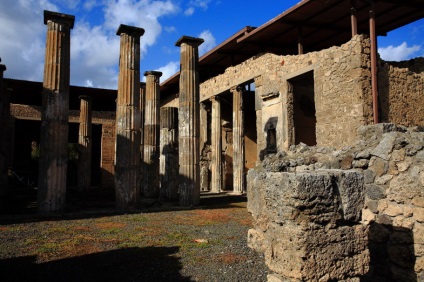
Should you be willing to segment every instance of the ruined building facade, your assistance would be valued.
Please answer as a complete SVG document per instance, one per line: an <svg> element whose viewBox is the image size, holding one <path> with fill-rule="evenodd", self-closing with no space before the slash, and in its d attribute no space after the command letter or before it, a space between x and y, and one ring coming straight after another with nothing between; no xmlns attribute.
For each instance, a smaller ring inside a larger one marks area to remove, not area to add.
<svg viewBox="0 0 424 282"><path fill-rule="evenodd" d="M120 63L125 68L118 91L69 86L68 141L88 148L87 140L91 140L91 186L116 189L119 210L134 208L144 198L176 201L189 208L199 203L200 192L243 194L247 192L249 209L254 219L248 238L249 246L265 254L266 263L274 273L267 278L272 281L394 280L423 280L423 194L424 58L418 58L405 62L385 62L377 57L376 37L424 16L419 0L410 1L406 4L393 1L361 1L339 0L327 2L305 0L258 28L246 27L198 59L198 49L203 40L185 36L176 42L181 52L181 71L159 84L160 72L148 71L146 85L128 77L140 75L136 40L143 32L118 32L134 60ZM41 101L42 84L0 78L6 86L1 88L1 131L11 132L9 140L0 139L2 179L7 179L6 168L28 170L23 159L34 161L16 149L40 142L39 130L21 130L40 125L43 109ZM67 187L88 185L69 182ZM6 195L8 187L0 190L0 196ZM26 97L28 90L38 95ZM92 125L89 135L88 123Z"/></svg>

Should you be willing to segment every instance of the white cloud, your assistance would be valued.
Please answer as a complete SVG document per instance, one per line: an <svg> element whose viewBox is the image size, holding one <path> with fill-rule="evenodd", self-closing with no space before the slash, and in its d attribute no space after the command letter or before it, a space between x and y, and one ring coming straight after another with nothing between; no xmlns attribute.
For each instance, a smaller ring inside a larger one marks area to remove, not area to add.
<svg viewBox="0 0 424 282"><path fill-rule="evenodd" d="M209 30L204 30L206 31L201 32L198 37L204 39L204 43L202 43L199 47L199 56L201 56L216 46L216 40L215 38Z"/></svg>
<svg viewBox="0 0 424 282"><path fill-rule="evenodd" d="M171 61L166 65L158 69L158 71L162 72L163 74L160 80L161 80L161 84L163 82L180 70L180 63L177 61Z"/></svg>
<svg viewBox="0 0 424 282"><path fill-rule="evenodd" d="M42 80L44 65L45 43L44 39L46 31L46 27L43 23L43 10L57 10L56 6L48 1L43 0L39 1L25 0L15 1L17 0L1 0L0 5L0 56L2 59L2 64L6 65L7 69L3 76L19 79L38 81Z"/></svg>
<svg viewBox="0 0 424 282"><path fill-rule="evenodd" d="M43 23L43 10L60 11L68 9L76 9L72 13L76 15L76 20L74 28L71 32L71 84L108 88L117 88L119 50L119 36L115 35L120 23L144 28L146 32L141 38L141 57L147 53L147 47L153 45L162 31L162 27L159 21L160 17L178 12L179 8L170 0L159 1L149 0L119 0L111 1L89 0L84 2L80 0L74 0L64 3L59 0L0 0L0 56L7 69L5 77L29 80L42 81L44 64L46 27ZM94 25L83 20L90 16L86 12L93 8L95 7L104 14L96 17L101 20ZM170 27L167 32L173 32L175 28Z"/></svg>
<svg viewBox="0 0 424 282"><path fill-rule="evenodd" d="M172 33L176 31L176 28L173 26L168 26L164 27L164 30L169 33Z"/></svg>
<svg viewBox="0 0 424 282"><path fill-rule="evenodd" d="M107 2L105 9L105 23L106 27L112 30L116 30L120 24L132 25L140 27L145 29L145 33L141 39L141 53L142 57L146 50L147 46L153 45L161 32L162 28L158 20L159 17L166 15L176 13L179 8L170 1L153 1L149 0L145 1L125 0L120 0Z"/></svg>
<svg viewBox="0 0 424 282"><path fill-rule="evenodd" d="M184 15L189 16L190 16L194 13L195 9L192 7L190 7L184 11Z"/></svg>
<svg viewBox="0 0 424 282"><path fill-rule="evenodd" d="M210 0L190 0L189 5L192 6L203 8L205 10L207 9L209 4L212 1Z"/></svg>
<svg viewBox="0 0 424 282"><path fill-rule="evenodd" d="M409 59L414 56L415 53L418 56L417 52L421 49L421 46L417 45L413 45L412 47L408 47L407 43L403 42L401 45L397 46L389 45L391 46L378 48L378 51L382 59L388 61L400 61Z"/></svg>
<svg viewBox="0 0 424 282"><path fill-rule="evenodd" d="M117 79L118 71L117 67L119 58L119 37L111 33L107 33L98 26L91 27L88 23L82 22L78 22L73 31L71 39L71 77L72 81L79 85L90 86L105 88L117 88ZM90 80L90 84L86 83Z"/></svg>

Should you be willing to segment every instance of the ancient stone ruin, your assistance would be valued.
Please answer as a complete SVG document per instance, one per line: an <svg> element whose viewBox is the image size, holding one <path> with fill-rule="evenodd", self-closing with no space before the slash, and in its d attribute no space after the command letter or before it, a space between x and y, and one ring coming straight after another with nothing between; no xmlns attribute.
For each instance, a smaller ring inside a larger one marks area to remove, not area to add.
<svg viewBox="0 0 424 282"><path fill-rule="evenodd" d="M248 241L251 247L265 254L267 264L275 273L273 279L285 277L298 281L339 280L356 277L370 281L419 281L423 278L422 241L423 207L424 185L422 172L424 168L424 130L420 127L408 128L391 124L380 124L362 127L358 130L359 140L354 146L349 146L338 150L325 147L310 147L302 143L292 147L287 151L267 156L263 162L254 169L249 171L248 180L248 208L254 218L254 228L249 231Z"/></svg>
<svg viewBox="0 0 424 282"><path fill-rule="evenodd" d="M145 71L146 83L141 83L140 43L144 28L121 25L117 31L120 41L118 90L97 89L69 85L70 30L74 23L74 16L44 11L47 31L44 83L3 78L4 65L0 65L0 205L11 192L13 175L25 175L32 185L38 187L38 210L43 215L63 214L67 203L65 193L76 190L83 195L92 189L113 192L116 209L122 212L137 211L146 204L171 202L186 208L195 208L204 194L227 193L233 195L247 194L249 210L253 217L253 227L247 235L250 247L264 254L271 272L268 281L419 281L424 279L423 253L424 164L424 58L417 58L404 62L385 62L378 57L375 37L424 17L421 1L322 1L304 0L260 27L247 26L199 58L198 49L203 39L183 35L175 44L180 50L181 70L161 83L161 72ZM68 151L73 143L77 144L78 161L73 164Z"/></svg>

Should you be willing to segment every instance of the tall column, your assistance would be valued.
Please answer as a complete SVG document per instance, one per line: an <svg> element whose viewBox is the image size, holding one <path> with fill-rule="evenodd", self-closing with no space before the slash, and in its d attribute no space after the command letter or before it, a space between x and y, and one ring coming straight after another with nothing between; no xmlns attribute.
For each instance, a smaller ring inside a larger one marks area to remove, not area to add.
<svg viewBox="0 0 424 282"><path fill-rule="evenodd" d="M157 198L159 195L159 98L160 94L159 84L159 80L162 75L162 72L152 71L148 71L144 73L146 77L145 107L144 108L145 113L144 120L144 151L143 155L144 159L143 164L143 184L142 195L146 198Z"/></svg>
<svg viewBox="0 0 424 282"><path fill-rule="evenodd" d="M222 133L221 124L221 105L219 96L215 96L211 98L212 106L211 132L211 145L212 149L211 170L212 175L211 192L217 193L222 191L222 140L221 131Z"/></svg>
<svg viewBox="0 0 424 282"><path fill-rule="evenodd" d="M120 24L116 34L120 36L120 54L119 67L118 90L116 118L115 168L115 182L116 208L120 210L126 210L135 208L139 197L140 178L140 119L140 38L144 33L144 29Z"/></svg>
<svg viewBox="0 0 424 282"><path fill-rule="evenodd" d="M144 111L145 103L145 99L146 83L142 82L140 84L140 131L141 135L140 140L141 141L140 146L140 157L141 163L143 163L144 157L144 119L145 109ZM142 174L141 177L140 179L142 179Z"/></svg>
<svg viewBox="0 0 424 282"><path fill-rule="evenodd" d="M6 69L6 65L0 64L0 133L1 131L0 138L0 208L2 208L4 203L4 196L6 196L8 187L8 176L7 169L8 171L7 150L7 141L6 139L8 136L7 132L9 132L9 124L8 126L10 111L10 102L6 94L6 90L4 89L3 78L3 74Z"/></svg>
<svg viewBox="0 0 424 282"><path fill-rule="evenodd" d="M92 102L90 96L80 96L80 113L79 136L78 140L79 144L78 174L78 189L81 191L87 190L91 184L91 166L92 144Z"/></svg>
<svg viewBox="0 0 424 282"><path fill-rule="evenodd" d="M63 211L65 206L66 190L67 162L68 126L70 70L70 30L73 28L75 16L63 14L48 11L44 11L44 22L47 26L46 48L42 99L42 110L40 140L40 158L38 188L38 198L39 212L45 214Z"/></svg>
<svg viewBox="0 0 424 282"><path fill-rule="evenodd" d="M243 88L239 86L231 88L231 92L233 93L233 178L234 182L233 187L233 194L241 194L245 192L244 160L245 160L244 151L244 126L243 103Z"/></svg>
<svg viewBox="0 0 424 282"><path fill-rule="evenodd" d="M178 127L179 133L179 205L189 207L198 205L200 200L200 173L199 162L200 158L199 145L199 93L198 50L198 46L204 42L203 39L185 36L183 36L176 42L176 46L180 46L180 64L179 105L178 117L179 121Z"/></svg>
<svg viewBox="0 0 424 282"><path fill-rule="evenodd" d="M178 108L174 107L164 107L160 109L160 183L160 196L163 198L174 201L178 200L178 170L179 172L178 163Z"/></svg>
<svg viewBox="0 0 424 282"><path fill-rule="evenodd" d="M375 15L374 4L372 0L369 14L370 16L369 20L371 51L371 84L372 88L373 106L373 116L374 124L379 124L379 115L378 92L378 71L377 62L378 58L377 53L378 52L376 26Z"/></svg>

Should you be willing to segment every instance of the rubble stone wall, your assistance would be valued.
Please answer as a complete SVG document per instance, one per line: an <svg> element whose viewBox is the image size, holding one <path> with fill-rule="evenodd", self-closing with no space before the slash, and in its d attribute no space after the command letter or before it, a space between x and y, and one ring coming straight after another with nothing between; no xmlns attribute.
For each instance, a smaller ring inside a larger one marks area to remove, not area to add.
<svg viewBox="0 0 424 282"><path fill-rule="evenodd" d="M354 278L363 281L424 281L424 128L418 127L408 128L391 124L378 124L361 127L358 131L359 140L355 145L338 150L327 147L309 147L303 144L293 146L288 150L269 155L248 174L248 209L253 214L254 228L249 231L248 240L249 246L265 254L266 263L274 273L268 280L295 281L318 281L342 280Z"/></svg>
<svg viewBox="0 0 424 282"><path fill-rule="evenodd" d="M370 41L362 35L358 35L345 44L317 52L311 52L303 55L289 56L280 56L268 53L253 57L238 65L226 69L225 73L203 82L200 86L200 99L205 100L215 95L223 93L234 86L254 80L256 88L257 115L263 115L257 118L263 122L258 129L258 143L264 146L262 141L266 139L264 129L270 120L276 120L277 143L278 149L286 149L293 144L293 98L291 97L289 81L293 78L313 70L316 116L317 120L316 128L317 142L318 146L327 146L340 147L353 144L357 140L356 127L372 123L372 101L370 77ZM265 148L259 146L258 153Z"/></svg>
<svg viewBox="0 0 424 282"><path fill-rule="evenodd" d="M381 61L378 76L378 87L380 99L381 117L381 121L404 125L405 126L416 126L424 124L424 58L420 57L412 60L401 62L387 62Z"/></svg>

